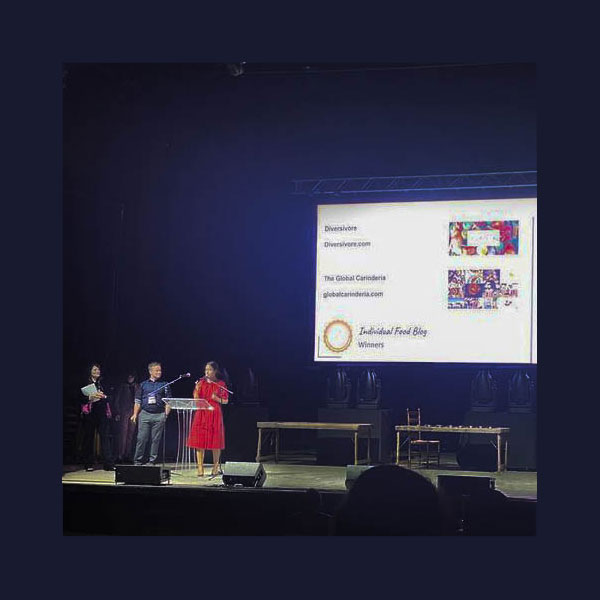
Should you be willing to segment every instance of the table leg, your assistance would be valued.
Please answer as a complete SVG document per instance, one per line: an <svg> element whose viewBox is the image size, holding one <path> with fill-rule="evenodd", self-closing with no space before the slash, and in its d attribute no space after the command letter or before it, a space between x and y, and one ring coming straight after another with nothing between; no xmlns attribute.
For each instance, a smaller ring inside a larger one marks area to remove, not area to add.
<svg viewBox="0 0 600 600"><path fill-rule="evenodd" d="M502 455L501 434L497 434L497 470L498 472L502 471L501 456Z"/></svg>
<svg viewBox="0 0 600 600"><path fill-rule="evenodd" d="M261 456L261 447L262 433L262 429L258 428L258 441L256 458L256 462L260 462Z"/></svg>
<svg viewBox="0 0 600 600"><path fill-rule="evenodd" d="M400 461L400 431L396 432L396 465L399 465Z"/></svg>
<svg viewBox="0 0 600 600"><path fill-rule="evenodd" d="M275 429L275 460L276 464L278 462L279 452L279 429Z"/></svg>
<svg viewBox="0 0 600 600"><path fill-rule="evenodd" d="M368 437L367 456L367 464L370 465L371 461L370 453L370 449L371 439L370 432L369 430Z"/></svg>
<svg viewBox="0 0 600 600"><path fill-rule="evenodd" d="M354 433L354 451L355 456L354 463L356 465L358 465L358 433L356 430Z"/></svg>
<svg viewBox="0 0 600 600"><path fill-rule="evenodd" d="M507 470L507 466L508 446L508 438L506 435L504 442L504 470Z"/></svg>

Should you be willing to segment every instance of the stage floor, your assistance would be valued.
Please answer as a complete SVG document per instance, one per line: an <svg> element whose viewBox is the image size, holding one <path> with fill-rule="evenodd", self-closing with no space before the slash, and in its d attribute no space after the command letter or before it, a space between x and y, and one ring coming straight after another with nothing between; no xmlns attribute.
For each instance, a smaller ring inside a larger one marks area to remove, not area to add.
<svg viewBox="0 0 600 600"><path fill-rule="evenodd" d="M262 463L267 475L263 488L284 489L305 489L312 488L324 491L345 491L346 466L328 466L312 464L313 460L311 456L301 455L285 455L279 463L269 462ZM482 472L460 470L454 459L454 455L442 455L441 469L427 468L413 469L437 484L437 475L442 474L492 477L495 481L495 488L507 496L513 498L537 499L537 472L531 471ZM176 469L176 464L167 462L164 466L171 470L171 486L192 486L206 488L217 488L224 487L221 477L209 480L211 464L205 465L205 476L201 478L196 477L196 468ZM64 465L62 483L109 485L115 485L115 472L104 471L101 465L91 472L86 472L80 465Z"/></svg>

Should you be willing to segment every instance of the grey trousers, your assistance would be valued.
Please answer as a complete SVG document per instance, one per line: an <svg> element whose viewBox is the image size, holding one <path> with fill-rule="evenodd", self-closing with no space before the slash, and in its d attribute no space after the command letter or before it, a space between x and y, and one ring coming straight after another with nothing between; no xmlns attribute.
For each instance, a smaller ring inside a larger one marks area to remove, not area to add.
<svg viewBox="0 0 600 600"><path fill-rule="evenodd" d="M134 464L142 464L147 446L149 441L151 443L148 461L151 463L155 463L158 457L162 437L165 426L166 416L165 412L155 414L149 413L142 410L139 414L138 419L138 434L134 460Z"/></svg>

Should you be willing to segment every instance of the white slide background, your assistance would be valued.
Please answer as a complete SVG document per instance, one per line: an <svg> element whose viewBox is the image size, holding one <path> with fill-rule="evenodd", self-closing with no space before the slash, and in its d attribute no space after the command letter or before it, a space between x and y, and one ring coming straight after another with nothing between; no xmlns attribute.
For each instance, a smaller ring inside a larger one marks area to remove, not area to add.
<svg viewBox="0 0 600 600"><path fill-rule="evenodd" d="M536 363L536 271L537 199L522 199L409 202L327 205L318 206L318 215L314 359L318 361L397 362ZM449 226L451 222L519 221L518 254L449 255ZM500 282L515 285L517 296L499 298L493 308L449 308L448 274L449 270L480 270L500 270ZM356 297L334 295L340 293L372 294ZM370 245L347 246L366 242ZM331 246L332 242L346 246Z"/></svg>

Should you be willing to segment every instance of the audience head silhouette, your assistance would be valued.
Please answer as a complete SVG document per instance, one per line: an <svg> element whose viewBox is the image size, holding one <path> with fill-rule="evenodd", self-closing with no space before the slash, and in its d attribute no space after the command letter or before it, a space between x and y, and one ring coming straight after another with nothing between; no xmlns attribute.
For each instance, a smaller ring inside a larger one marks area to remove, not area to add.
<svg viewBox="0 0 600 600"><path fill-rule="evenodd" d="M335 528L335 535L440 535L444 533L444 515L436 488L428 479L413 471L394 465L381 465L366 470L357 479L336 515Z"/></svg>

